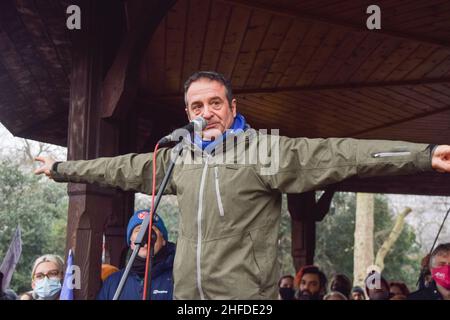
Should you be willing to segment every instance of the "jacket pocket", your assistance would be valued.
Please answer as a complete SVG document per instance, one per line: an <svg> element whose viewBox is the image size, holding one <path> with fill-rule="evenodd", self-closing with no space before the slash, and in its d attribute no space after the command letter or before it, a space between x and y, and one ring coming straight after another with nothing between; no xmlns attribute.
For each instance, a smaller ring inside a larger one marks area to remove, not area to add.
<svg viewBox="0 0 450 320"><path fill-rule="evenodd" d="M394 157L407 156L411 155L411 152L407 151L394 151L392 152L381 152L373 153L371 154L373 158L383 158Z"/></svg>

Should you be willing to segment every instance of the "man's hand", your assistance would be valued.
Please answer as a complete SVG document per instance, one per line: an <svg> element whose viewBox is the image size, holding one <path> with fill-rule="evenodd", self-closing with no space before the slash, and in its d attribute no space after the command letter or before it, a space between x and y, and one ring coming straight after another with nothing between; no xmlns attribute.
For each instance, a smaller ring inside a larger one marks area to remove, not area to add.
<svg viewBox="0 0 450 320"><path fill-rule="evenodd" d="M43 163L44 164L33 172L37 175L38 175L43 173L50 178L51 178L51 174L50 172L54 163L56 162L55 160L49 157L36 157L35 160Z"/></svg>
<svg viewBox="0 0 450 320"><path fill-rule="evenodd" d="M450 145L440 145L436 147L432 156L432 168L437 171L440 172L444 173L445 172L450 173Z"/></svg>

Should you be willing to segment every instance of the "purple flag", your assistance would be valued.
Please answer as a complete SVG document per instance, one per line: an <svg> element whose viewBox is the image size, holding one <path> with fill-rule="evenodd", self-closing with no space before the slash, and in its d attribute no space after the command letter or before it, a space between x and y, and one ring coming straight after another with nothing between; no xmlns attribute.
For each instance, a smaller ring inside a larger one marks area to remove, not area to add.
<svg viewBox="0 0 450 320"><path fill-rule="evenodd" d="M0 271L3 275L3 280L2 285L1 292L5 292L6 289L9 288L10 283L17 264L20 258L22 250L22 245L20 224L16 229L7 252L0 267Z"/></svg>
<svg viewBox="0 0 450 320"><path fill-rule="evenodd" d="M60 300L73 300L74 279L73 256L72 250L69 250L66 267L66 273L65 271L64 279L60 295Z"/></svg>

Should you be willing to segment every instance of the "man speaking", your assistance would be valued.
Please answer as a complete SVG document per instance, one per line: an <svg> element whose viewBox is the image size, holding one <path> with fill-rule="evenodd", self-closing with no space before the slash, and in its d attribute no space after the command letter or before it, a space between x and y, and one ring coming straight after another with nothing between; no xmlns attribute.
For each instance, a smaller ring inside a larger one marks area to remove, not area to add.
<svg viewBox="0 0 450 320"><path fill-rule="evenodd" d="M244 117L237 112L237 101L233 97L230 82L217 72L196 72L185 82L185 110L190 121L201 117L207 121L202 131L184 140L185 147L166 190L165 194L176 194L181 212L178 238L174 266L174 298L179 299L276 299L278 292L277 284L278 276L277 249L282 193L299 193L320 188L354 176L363 177L414 174L427 171L450 172L450 146L421 144L398 141L360 140L343 138L313 139L280 137L254 131L246 122ZM58 182L74 182L93 183L151 194L153 153L142 154L129 154L115 157L76 161L56 162L52 159L43 157L35 158L44 164L34 172L39 175L43 173ZM161 181L170 163L172 148L162 148L156 155L156 181Z"/></svg>

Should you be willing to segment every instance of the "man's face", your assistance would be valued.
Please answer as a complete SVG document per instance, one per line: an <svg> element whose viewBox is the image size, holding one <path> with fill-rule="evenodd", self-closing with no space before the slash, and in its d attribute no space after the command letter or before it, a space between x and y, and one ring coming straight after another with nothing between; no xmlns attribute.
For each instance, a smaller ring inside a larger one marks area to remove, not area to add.
<svg viewBox="0 0 450 320"><path fill-rule="evenodd" d="M186 94L187 105L185 110L186 110L189 121L201 116L207 121L207 127L203 130L202 135L203 140L213 140L220 136L225 130L230 128L236 115L236 101L234 98L230 106L226 96L226 89L224 85L219 82L205 78L201 78L191 84Z"/></svg>
<svg viewBox="0 0 450 320"><path fill-rule="evenodd" d="M161 232L154 225L152 229L156 232L157 238L157 239L154 246L154 255L156 255L161 248L166 244L166 242L163 237ZM136 240L138 234L141 229L141 225L139 225L134 228L130 238L131 244L130 246L133 251L135 247L134 241ZM138 255L142 258L146 258L147 256L147 242L144 246L139 249Z"/></svg>
<svg viewBox="0 0 450 320"><path fill-rule="evenodd" d="M280 283L280 288L293 288L294 284L293 283L293 279L289 277L285 278L283 278Z"/></svg>
<svg viewBox="0 0 450 320"><path fill-rule="evenodd" d="M433 268L447 266L445 265L450 265L450 252L444 252L433 257Z"/></svg>
<svg viewBox="0 0 450 320"><path fill-rule="evenodd" d="M306 294L312 296L320 294L320 290L321 290L320 286L320 282L319 275L310 273L307 273L303 275L303 276L300 283L299 289L302 294Z"/></svg>
<svg viewBox="0 0 450 320"><path fill-rule="evenodd" d="M390 292L391 296L403 295L403 293L400 287L396 285L391 285L390 288Z"/></svg>
<svg viewBox="0 0 450 320"><path fill-rule="evenodd" d="M387 286L384 281L381 281L381 287L379 288L368 289L368 295L371 301L372 300L389 300L390 294L390 288L388 287Z"/></svg>
<svg viewBox="0 0 450 320"><path fill-rule="evenodd" d="M364 295L362 293L358 292L353 292L352 295L353 300L364 300Z"/></svg>

